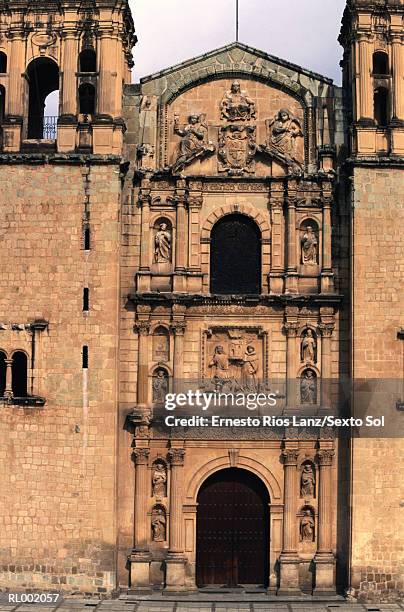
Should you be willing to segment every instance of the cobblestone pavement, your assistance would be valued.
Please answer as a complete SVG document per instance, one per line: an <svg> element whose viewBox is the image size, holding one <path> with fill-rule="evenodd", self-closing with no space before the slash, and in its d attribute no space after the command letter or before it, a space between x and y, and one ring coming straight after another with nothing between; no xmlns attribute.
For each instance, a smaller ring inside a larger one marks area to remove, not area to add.
<svg viewBox="0 0 404 612"><path fill-rule="evenodd" d="M7 595L3 594L0 599L0 612L123 612L387 612L404 610L404 603L398 604L355 604L342 601L326 602L308 600L302 602L265 600L260 601L256 599L252 601L230 598L221 598L217 602L210 598L195 596L186 600L162 598L144 599L137 601L132 598L122 598L115 600L73 599L65 599L55 604L22 604L8 603Z"/></svg>

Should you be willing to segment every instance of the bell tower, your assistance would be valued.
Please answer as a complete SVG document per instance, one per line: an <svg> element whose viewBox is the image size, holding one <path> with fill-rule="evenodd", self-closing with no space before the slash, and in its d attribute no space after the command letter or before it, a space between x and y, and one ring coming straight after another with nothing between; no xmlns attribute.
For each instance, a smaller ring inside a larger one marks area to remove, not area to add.
<svg viewBox="0 0 404 612"><path fill-rule="evenodd" d="M366 401L367 414L384 414L384 427L374 428L365 439L354 437L351 441L351 542L349 583L355 597L394 601L399 598L400 583L386 580L386 575L400 575L400 570L393 553L401 546L399 526L402 519L397 475L404 469L402 451L402 415L399 411L402 389L403 356L400 331L403 325L403 299L404 239L402 229L404 222L403 187L404 183L404 0L348 0L343 19L340 41L344 48L343 71L344 92L348 110L349 144L348 158L344 166L347 180L346 192L350 211L350 269L351 279L350 366L354 392L364 380L369 394ZM358 416L362 398L354 393L351 407L353 416ZM374 393L375 387L386 395Z"/></svg>
<svg viewBox="0 0 404 612"><path fill-rule="evenodd" d="M118 154L121 150L123 137L122 100L123 84L130 83L132 62L131 50L136 41L133 22L127 0L84 0L78 3L70 0L34 2L13 0L1 8L2 20L0 35L0 79L2 111L2 144L4 152L31 151L40 148L56 149L60 153L87 152L99 154Z"/></svg>
<svg viewBox="0 0 404 612"><path fill-rule="evenodd" d="M403 83L404 67L403 18L403 0L349 0L344 14L340 40L345 50L344 59L342 63L345 89L352 101L352 153L359 156L379 155L395 155L399 156L404 154L404 87Z"/></svg>

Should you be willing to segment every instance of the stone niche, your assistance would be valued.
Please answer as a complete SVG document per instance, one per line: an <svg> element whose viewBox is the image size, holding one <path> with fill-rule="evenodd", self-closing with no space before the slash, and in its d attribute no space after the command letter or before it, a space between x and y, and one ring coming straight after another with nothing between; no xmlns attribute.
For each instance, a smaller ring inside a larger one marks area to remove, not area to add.
<svg viewBox="0 0 404 612"><path fill-rule="evenodd" d="M210 328L203 333L203 348L202 353L201 376L205 381L210 381L224 391L247 390L251 391L258 390L259 382L267 378L267 334L259 327L214 327Z"/></svg>

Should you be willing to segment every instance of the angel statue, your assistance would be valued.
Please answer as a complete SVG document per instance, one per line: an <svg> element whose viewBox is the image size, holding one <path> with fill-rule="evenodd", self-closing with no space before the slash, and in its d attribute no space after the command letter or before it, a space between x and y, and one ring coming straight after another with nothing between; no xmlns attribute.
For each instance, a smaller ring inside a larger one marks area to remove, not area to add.
<svg viewBox="0 0 404 612"><path fill-rule="evenodd" d="M208 140L208 127L205 121L207 115L202 114L198 115L189 115L188 122L185 126L181 127L179 123L179 119L178 115L174 115L174 132L181 137L178 149L179 154L173 166L173 171L178 172L195 159L209 152L213 152L215 148Z"/></svg>

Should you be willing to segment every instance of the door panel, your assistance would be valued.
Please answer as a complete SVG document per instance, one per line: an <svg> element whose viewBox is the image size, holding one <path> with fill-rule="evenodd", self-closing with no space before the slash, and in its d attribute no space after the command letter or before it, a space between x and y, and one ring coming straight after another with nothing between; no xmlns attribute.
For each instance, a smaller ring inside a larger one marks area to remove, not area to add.
<svg viewBox="0 0 404 612"><path fill-rule="evenodd" d="M216 473L204 483L198 497L197 534L197 586L216 585L235 586L245 584L266 585L268 572L268 558L269 542L268 533L269 511L268 506L269 500L267 492L262 482L252 474L244 470L233 468Z"/></svg>

